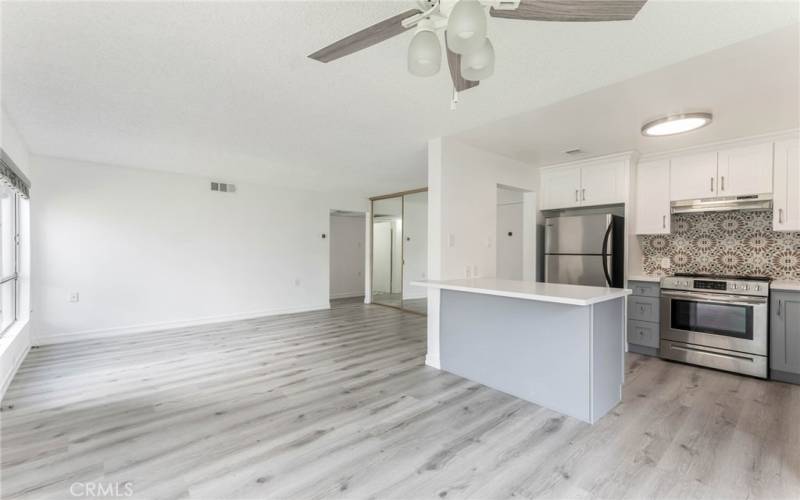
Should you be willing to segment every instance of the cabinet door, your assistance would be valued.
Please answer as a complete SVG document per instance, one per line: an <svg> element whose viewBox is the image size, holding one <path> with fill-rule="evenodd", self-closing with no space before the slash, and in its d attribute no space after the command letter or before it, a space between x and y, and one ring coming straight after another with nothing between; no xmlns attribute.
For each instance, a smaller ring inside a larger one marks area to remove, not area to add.
<svg viewBox="0 0 800 500"><path fill-rule="evenodd" d="M668 188L670 184L670 160L659 160L661 161L642 162L637 167L636 191L635 200L635 234L664 234L670 232L670 197Z"/></svg>
<svg viewBox="0 0 800 500"><path fill-rule="evenodd" d="M800 293L782 292L773 292L771 298L770 365L771 369L789 373L800 374Z"/></svg>
<svg viewBox="0 0 800 500"><path fill-rule="evenodd" d="M581 172L579 167L560 167L551 169L543 170L541 176L541 189L542 197L541 208L545 210L550 209L555 209L580 206L580 192Z"/></svg>
<svg viewBox="0 0 800 500"><path fill-rule="evenodd" d="M772 192L773 161L773 151L772 142L727 149L719 152L718 161L718 196L735 196L770 193Z"/></svg>
<svg viewBox="0 0 800 500"><path fill-rule="evenodd" d="M774 148L774 161L773 226L776 231L800 231L800 141L796 139L775 142Z"/></svg>
<svg viewBox="0 0 800 500"><path fill-rule="evenodd" d="M713 152L675 157L670 160L670 199L674 201L695 199L712 198L717 196L717 152Z"/></svg>
<svg viewBox="0 0 800 500"><path fill-rule="evenodd" d="M581 168L581 191L580 195L581 205L586 206L622 203L626 201L625 191L626 175L626 161L614 161L616 162L587 165Z"/></svg>

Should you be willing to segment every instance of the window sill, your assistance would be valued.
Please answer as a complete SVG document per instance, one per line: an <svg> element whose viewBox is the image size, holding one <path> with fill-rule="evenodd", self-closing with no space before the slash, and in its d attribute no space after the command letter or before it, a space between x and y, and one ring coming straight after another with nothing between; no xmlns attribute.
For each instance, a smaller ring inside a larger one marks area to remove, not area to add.
<svg viewBox="0 0 800 500"><path fill-rule="evenodd" d="M18 320L5 331L0 339L0 354L4 353L8 346L12 344L16 338L28 325L30 321L28 317Z"/></svg>

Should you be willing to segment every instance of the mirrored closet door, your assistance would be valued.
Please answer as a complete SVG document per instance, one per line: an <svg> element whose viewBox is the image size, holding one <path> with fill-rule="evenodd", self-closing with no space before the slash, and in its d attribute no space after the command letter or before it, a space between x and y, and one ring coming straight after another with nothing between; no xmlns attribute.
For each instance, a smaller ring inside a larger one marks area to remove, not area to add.
<svg viewBox="0 0 800 500"><path fill-rule="evenodd" d="M427 188L407 192L373 198L371 207L372 223L371 260L372 264L371 299L372 303L398 308L421 314L426 314L427 301L425 288L410 285L413 281L427 279Z"/></svg>

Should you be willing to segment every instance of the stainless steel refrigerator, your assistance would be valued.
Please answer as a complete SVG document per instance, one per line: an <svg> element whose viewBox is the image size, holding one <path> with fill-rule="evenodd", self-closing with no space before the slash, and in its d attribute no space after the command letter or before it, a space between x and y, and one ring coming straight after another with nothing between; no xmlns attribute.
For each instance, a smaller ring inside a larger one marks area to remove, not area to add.
<svg viewBox="0 0 800 500"><path fill-rule="evenodd" d="M624 218L610 214L573 216L546 218L545 223L545 241L544 256L545 282L607 287L624 287Z"/></svg>

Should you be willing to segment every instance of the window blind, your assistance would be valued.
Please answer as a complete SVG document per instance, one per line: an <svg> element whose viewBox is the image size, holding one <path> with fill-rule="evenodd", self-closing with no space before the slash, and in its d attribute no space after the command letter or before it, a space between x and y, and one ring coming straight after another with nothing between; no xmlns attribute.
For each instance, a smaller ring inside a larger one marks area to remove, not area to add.
<svg viewBox="0 0 800 500"><path fill-rule="evenodd" d="M1 147L0 149L0 180L18 193L23 198L29 198L30 181L26 177Z"/></svg>

